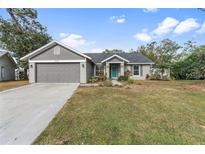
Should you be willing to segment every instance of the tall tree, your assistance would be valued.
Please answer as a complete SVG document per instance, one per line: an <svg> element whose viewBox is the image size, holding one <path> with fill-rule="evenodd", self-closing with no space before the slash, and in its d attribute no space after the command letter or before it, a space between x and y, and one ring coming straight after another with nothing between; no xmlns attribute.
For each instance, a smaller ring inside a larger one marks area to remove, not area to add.
<svg viewBox="0 0 205 154"><path fill-rule="evenodd" d="M191 41L193 40L187 40L189 41L185 42L183 47L182 48L181 52L178 53L177 58L179 60L180 60L185 58L198 48L198 47L196 43L197 42Z"/></svg>
<svg viewBox="0 0 205 154"><path fill-rule="evenodd" d="M24 56L29 53L42 46L49 42L51 38L47 32L47 28L41 25L37 20L37 11L33 9L24 9L26 8L18 9L13 9L9 8L7 9L6 9L10 17L9 19L4 19L1 15L0 18L0 41L4 49L11 51L14 53L14 57L16 58L18 62L21 66L26 68L28 67L26 64L19 61L20 57Z"/></svg>
<svg viewBox="0 0 205 154"><path fill-rule="evenodd" d="M166 69L170 69L171 67L172 61L174 61L175 60L177 56L177 52L181 47L175 42L169 39L165 39L158 43L156 42L152 42L146 45L147 46L142 46L138 48L138 51L150 58L151 60L155 62L155 63L154 67L159 69L161 73L161 77L163 77L163 75Z"/></svg>
<svg viewBox="0 0 205 154"><path fill-rule="evenodd" d="M201 46L199 47L193 51L183 59L173 64L172 73L173 76L177 79L205 79L205 46Z"/></svg>
<svg viewBox="0 0 205 154"><path fill-rule="evenodd" d="M156 62L157 58L156 52L157 46L158 45L157 42L153 42L149 43L147 45L143 45L139 47L138 46L137 52L143 53L142 54L147 56L148 57L153 61Z"/></svg>

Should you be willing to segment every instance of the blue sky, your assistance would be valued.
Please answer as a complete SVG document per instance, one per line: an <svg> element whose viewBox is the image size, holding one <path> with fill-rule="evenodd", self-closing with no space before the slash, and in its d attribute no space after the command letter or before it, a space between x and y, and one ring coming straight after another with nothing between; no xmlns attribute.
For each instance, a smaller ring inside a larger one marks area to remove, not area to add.
<svg viewBox="0 0 205 154"><path fill-rule="evenodd" d="M99 52L105 49L111 49L115 48L127 51L131 49L137 49L138 46L154 41L159 41L166 38L172 39L180 44L182 44L188 40L193 40L200 44L205 44L205 13L196 9L37 9L38 13L38 21L48 28L48 32L53 38L69 45L83 52ZM0 9L0 16L9 17L4 9Z"/></svg>

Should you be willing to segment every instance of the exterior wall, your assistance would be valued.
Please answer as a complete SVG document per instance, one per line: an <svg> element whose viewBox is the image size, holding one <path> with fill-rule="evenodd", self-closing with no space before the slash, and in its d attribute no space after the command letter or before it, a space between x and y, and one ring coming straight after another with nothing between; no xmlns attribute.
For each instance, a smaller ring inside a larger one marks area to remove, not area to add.
<svg viewBox="0 0 205 154"><path fill-rule="evenodd" d="M120 75L122 75L123 76L125 71L124 68L124 62L120 63Z"/></svg>
<svg viewBox="0 0 205 154"><path fill-rule="evenodd" d="M86 73L87 79L86 79L88 83L89 80L89 78L90 80L93 75L94 77L94 67L93 63L89 60L87 60L86 65Z"/></svg>
<svg viewBox="0 0 205 154"><path fill-rule="evenodd" d="M44 63L47 63L47 61L54 61L55 64L56 63L61 63L61 61L66 60L64 61L75 60L78 64L79 62L80 78L79 76L80 83L87 83L88 77L87 79L87 74L90 75L89 70L87 73L87 67L91 70L89 62L87 65L86 60L86 58L81 56L74 52L63 47L59 45L54 46L34 56L29 59L29 83L34 83L36 79L36 67L37 61L40 61ZM54 48L57 46L60 48L60 53L59 55L55 55L54 52ZM53 63L54 62L49 62L49 63Z"/></svg>
<svg viewBox="0 0 205 154"><path fill-rule="evenodd" d="M87 83L86 70L86 62L80 62L80 83Z"/></svg>
<svg viewBox="0 0 205 154"><path fill-rule="evenodd" d="M40 53L30 58L32 60L81 60L85 59L85 58L73 52L72 51L65 48L61 46L57 45L56 45L52 47L43 52ZM60 54L58 55L54 55L54 49L55 47L59 47L60 49Z"/></svg>
<svg viewBox="0 0 205 154"><path fill-rule="evenodd" d="M119 75L124 75L124 72L128 70L129 71L130 71L132 75L131 76L132 79L137 80L144 80L146 79L146 75L152 73L150 72L151 70L151 65L149 64L141 64L140 67L140 75L138 76L134 76L133 73L133 65L129 64L124 64L124 65L123 67L123 63L120 69L121 71L120 70L121 74ZM109 69L109 67L110 63L106 63L102 64L98 64L97 66L99 70L99 66L101 68L105 67L105 74L106 72L108 79L110 74Z"/></svg>
<svg viewBox="0 0 205 154"><path fill-rule="evenodd" d="M105 67L106 77L109 78L110 77L110 73L109 68L110 66L108 62L107 61Z"/></svg>
<svg viewBox="0 0 205 154"><path fill-rule="evenodd" d="M132 67L131 66L133 65L125 65L124 67L124 71L130 71L131 72L132 71Z"/></svg>
<svg viewBox="0 0 205 154"><path fill-rule="evenodd" d="M35 81L35 73L36 69L35 71L36 67L36 64L32 62L29 62L29 83L34 83Z"/></svg>
<svg viewBox="0 0 205 154"><path fill-rule="evenodd" d="M6 56L2 56L0 59L0 81L13 80L15 80L15 66L13 62L12 62L10 58L5 55ZM4 75L5 75L3 79L1 73L1 72L2 65L4 68Z"/></svg>
<svg viewBox="0 0 205 154"><path fill-rule="evenodd" d="M140 75L138 76L134 76L133 73L133 67L135 66L131 65L126 66L126 70L129 70L130 71L132 75L131 76L130 75L131 79L138 80L145 80L146 79L146 75L149 74L150 74L151 67L152 66L147 64L145 65L146 64L141 64L140 67Z"/></svg>

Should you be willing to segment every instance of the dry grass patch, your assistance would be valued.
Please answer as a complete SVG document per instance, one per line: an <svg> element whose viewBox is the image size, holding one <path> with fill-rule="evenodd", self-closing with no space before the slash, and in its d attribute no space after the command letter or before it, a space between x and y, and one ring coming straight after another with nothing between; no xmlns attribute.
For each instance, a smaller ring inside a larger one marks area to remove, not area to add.
<svg viewBox="0 0 205 154"><path fill-rule="evenodd" d="M22 86L28 84L28 83L27 79L26 81L10 81L0 82L0 91L1 91L13 88Z"/></svg>

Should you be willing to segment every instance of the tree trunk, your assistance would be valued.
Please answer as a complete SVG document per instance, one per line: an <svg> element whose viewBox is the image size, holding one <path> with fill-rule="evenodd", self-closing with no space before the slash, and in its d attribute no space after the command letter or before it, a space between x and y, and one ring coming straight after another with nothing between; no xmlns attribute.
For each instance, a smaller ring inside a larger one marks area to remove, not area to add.
<svg viewBox="0 0 205 154"><path fill-rule="evenodd" d="M19 23L15 16L12 8L8 8L6 9L12 19L15 23L15 25L19 33L23 32L22 31L21 25Z"/></svg>
<svg viewBox="0 0 205 154"><path fill-rule="evenodd" d="M163 79L164 69L161 69L161 81Z"/></svg>

